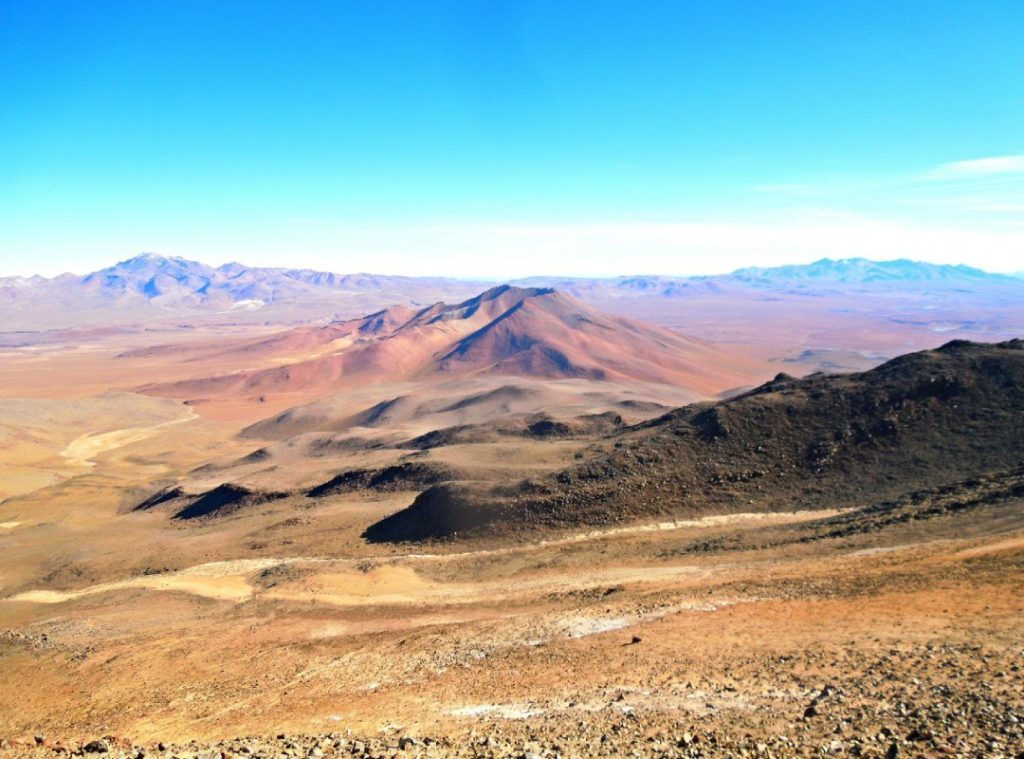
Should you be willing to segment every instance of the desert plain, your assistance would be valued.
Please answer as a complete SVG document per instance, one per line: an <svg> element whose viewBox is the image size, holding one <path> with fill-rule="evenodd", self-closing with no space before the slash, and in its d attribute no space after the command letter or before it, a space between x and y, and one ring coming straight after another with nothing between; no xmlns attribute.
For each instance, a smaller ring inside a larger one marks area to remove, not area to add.
<svg viewBox="0 0 1024 759"><path fill-rule="evenodd" d="M878 463L879 497L863 495L856 470L866 459L842 459L844 441L798 466L827 483L814 492L753 486L735 426L748 405L832 392L831 379L794 380L844 356L862 370L900 353L946 342L930 328L858 316L842 338L786 328L795 318L785 296L764 342L725 317L717 334L686 337L680 310L610 316L610 305L514 287L448 310L405 307L318 323L209 319L174 325L25 330L5 334L0 382L0 752L12 756L66 753L129 756L1023 756L1024 752L1024 465L1017 443L1021 408L1002 406L1002 429L970 432L971 455L949 461L920 425L963 423L975 371L998 371L1009 399L1017 399L1019 340L991 353L929 352L921 361L958 362L885 419L895 428L870 461L898 448L923 474L905 481ZM662 444L646 432L665 424L678 437L692 425L716 475L653 509L635 503L673 458L635 459L651 473L619 467L618 451ZM424 539L376 528L394 516L428 509L451 488L501 502L491 522L441 517ZM603 462L592 511L551 512L589 462ZM521 499L531 517L518 521L501 509ZM695 402L713 418L671 415ZM1011 337L975 323L973 339Z"/></svg>

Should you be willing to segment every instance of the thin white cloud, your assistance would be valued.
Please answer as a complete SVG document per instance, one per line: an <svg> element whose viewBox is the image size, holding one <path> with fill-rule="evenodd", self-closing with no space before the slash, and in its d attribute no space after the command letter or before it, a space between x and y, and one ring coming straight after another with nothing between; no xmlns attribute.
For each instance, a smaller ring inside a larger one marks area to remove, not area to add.
<svg viewBox="0 0 1024 759"><path fill-rule="evenodd" d="M941 165L928 173L927 178L932 179L944 179L965 178L1005 174L1019 174L1024 173L1024 154L1009 155L980 158L953 162Z"/></svg>

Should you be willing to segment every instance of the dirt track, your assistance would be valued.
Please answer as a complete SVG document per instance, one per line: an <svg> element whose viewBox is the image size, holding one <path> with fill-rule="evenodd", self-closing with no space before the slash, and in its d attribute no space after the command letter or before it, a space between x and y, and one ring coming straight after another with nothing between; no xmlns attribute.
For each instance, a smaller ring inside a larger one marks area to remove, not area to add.
<svg viewBox="0 0 1024 759"><path fill-rule="evenodd" d="M172 484L198 494L236 477L259 486L309 487L351 467L384 465L410 451L333 447L338 437L269 442L237 436L242 422L163 423L181 407L126 396L85 401L62 413L82 429L134 434L84 440L121 446L76 457L96 465L0 503L0 737L5 755L50 754L101 739L113 755L211 756L282 755L424 756L856 756L1018 756L1024 749L1024 504L1012 495L1017 479L983 481L976 486L1001 497L974 502L959 492L920 494L885 511L836 510L654 521L608 530L571 530L518 539L485 538L427 545L371 545L360 537L367 526L408 506L416 492L351 492L315 499L297 496L256 504L221 518L184 523L162 510L132 511L140 502ZM517 439L445 447L437 458L462 469L486 451L486 474L504 469L523 477L566 465L587 442ZM30 434L40 466L68 465L59 455L73 438L26 427ZM405 439L419 430L381 431Z"/></svg>
<svg viewBox="0 0 1024 759"><path fill-rule="evenodd" d="M944 748L980 756L994 740L1006 756L1024 748L1012 718L1021 716L1024 543L1020 503L982 508L969 520L942 518L858 537L795 545L782 539L816 524L740 520L507 549L355 559L266 559L212 564L79 589L51 599L38 596L3 602L24 637L4 639L5 700L28 678L44 686L6 719L2 731L12 738L36 732L78 742L108 734L141 742L233 739L240 735L268 736L222 746L285 754L287 747L330 745L331 752L386 755L405 737L406 748L427 755L616 755L631 752L697 756L763 748L777 755L854 752L882 757L892 749L932 756ZM679 548L739 534L780 548L677 556ZM976 669L992 686L975 694ZM201 751L202 743L175 749L179 755ZM959 704L965 713L934 716ZM901 706L906 687L914 708ZM821 719L804 713L813 704Z"/></svg>
<svg viewBox="0 0 1024 759"><path fill-rule="evenodd" d="M59 454L71 465L91 468L96 466L94 458L103 453L130 445L151 438L167 428L187 422L198 417L192 409L186 409L187 413L183 417L147 427L122 429L103 433L85 433L68 444Z"/></svg>

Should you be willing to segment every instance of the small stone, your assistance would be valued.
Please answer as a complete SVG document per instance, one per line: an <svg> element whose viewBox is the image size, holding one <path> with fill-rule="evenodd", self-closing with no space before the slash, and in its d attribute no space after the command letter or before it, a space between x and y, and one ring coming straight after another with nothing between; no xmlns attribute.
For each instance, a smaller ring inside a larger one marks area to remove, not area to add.
<svg viewBox="0 0 1024 759"><path fill-rule="evenodd" d="M930 741L934 738L932 732L927 725L923 724L913 729L907 736L907 741L918 742Z"/></svg>
<svg viewBox="0 0 1024 759"><path fill-rule="evenodd" d="M405 751L410 749L414 747L417 743L415 739L409 736L404 736L400 738L398 746L401 751Z"/></svg>
<svg viewBox="0 0 1024 759"><path fill-rule="evenodd" d="M106 741L102 739L98 739L88 742L82 749L87 753L109 753L109 747Z"/></svg>

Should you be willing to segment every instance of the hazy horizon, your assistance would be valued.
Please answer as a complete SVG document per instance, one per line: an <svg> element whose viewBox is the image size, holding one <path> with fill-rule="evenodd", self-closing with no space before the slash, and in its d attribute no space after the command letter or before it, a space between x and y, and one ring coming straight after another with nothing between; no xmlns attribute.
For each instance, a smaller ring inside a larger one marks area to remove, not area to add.
<svg viewBox="0 0 1024 759"><path fill-rule="evenodd" d="M50 274L33 271L12 273L0 271L0 278L42 276L48 280L63 276L84 276L149 256L159 259L168 259L217 268L233 264L252 269L257 268L316 271L344 275L436 277L471 282L498 283L511 282L535 278L550 279L611 280L620 278L643 277L663 277L673 279L728 276L743 269L754 268L771 269L781 267L808 265L828 261L839 263L850 261L865 261L877 264L888 264L904 262L929 265L963 267L990 275L1004 275L1019 276L1024 275L1024 270L996 271L973 265L969 262L936 263L919 259L899 258L874 258L866 256L859 256L836 258L824 257L802 262L786 261L768 266L757 264L704 273L669 273L656 271L626 270L613 274L592 275L560 271L548 274L531 274L510 277L480 276L475 277L454 273L438 272L427 275L415 275L377 271L371 269L349 270L277 264L252 264L246 261L231 259L212 261L171 254L163 254L152 251L142 251L124 258L111 259L93 269L72 271L68 270Z"/></svg>

